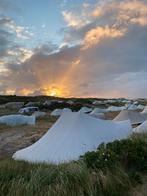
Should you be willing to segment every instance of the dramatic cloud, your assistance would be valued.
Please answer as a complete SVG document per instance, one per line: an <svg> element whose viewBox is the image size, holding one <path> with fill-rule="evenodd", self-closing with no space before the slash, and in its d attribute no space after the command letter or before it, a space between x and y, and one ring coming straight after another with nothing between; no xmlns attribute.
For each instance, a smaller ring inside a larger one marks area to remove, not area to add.
<svg viewBox="0 0 147 196"><path fill-rule="evenodd" d="M0 78L1 82L0 87L0 92L4 94L11 94L31 95L42 94L62 96L74 96L83 97L87 96L110 97L147 97L146 91L147 81L147 57L146 53L147 49L147 2L142 0L106 0L95 3L97 4L84 3L74 10L70 9L61 11L65 25L61 32L63 36L62 42L54 44L51 40L43 44L33 47L27 48L23 42L28 42L30 38L33 39L33 34L30 34L26 28L16 24L13 20L8 17L1 17L0 22Z"/></svg>

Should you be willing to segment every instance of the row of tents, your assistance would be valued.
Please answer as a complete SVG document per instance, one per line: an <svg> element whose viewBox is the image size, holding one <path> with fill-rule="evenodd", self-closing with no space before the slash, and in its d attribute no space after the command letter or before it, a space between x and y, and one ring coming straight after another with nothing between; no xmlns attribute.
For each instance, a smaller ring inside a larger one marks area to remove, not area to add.
<svg viewBox="0 0 147 196"><path fill-rule="evenodd" d="M35 143L28 147L18 151L12 157L17 160L23 160L35 163L45 162L46 163L51 163L55 164L64 163L75 160L78 160L80 156L84 154L88 151L92 151L96 150L98 146L102 143L106 143L127 138L131 136L133 132L139 133L142 132L147 132L147 117L145 113L140 113L136 111L125 110L121 111L119 115L113 120L103 120L81 112L73 112L69 110L65 109L61 114L61 115L56 122L47 132L44 136ZM141 125L133 129L131 124L141 124Z"/></svg>

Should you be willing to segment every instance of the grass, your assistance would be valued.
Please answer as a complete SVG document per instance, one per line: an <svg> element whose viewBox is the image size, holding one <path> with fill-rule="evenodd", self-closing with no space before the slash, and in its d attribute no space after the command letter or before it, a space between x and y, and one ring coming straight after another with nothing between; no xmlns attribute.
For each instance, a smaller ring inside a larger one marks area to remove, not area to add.
<svg viewBox="0 0 147 196"><path fill-rule="evenodd" d="M121 164L115 164L115 160L104 166L101 164L96 165L94 168L93 165L87 165L87 162L82 158L78 161L65 164L56 165L46 164L33 164L22 161L15 161L8 157L4 158L0 161L0 184L1 196L55 196L118 196L137 196L137 191L141 190L144 193L146 185L137 184L142 183L142 179L140 180L145 173L145 170L140 169L139 164L137 161L139 154L136 152L129 157L127 161L136 160L136 167L129 163L129 168L123 165L124 162L121 159ZM114 152L119 153L119 145L124 146L124 153L127 153L128 146L133 145L135 149L137 145L144 145L144 142L147 142L147 135L138 134L132 136L131 140L124 140L124 142L117 143L117 147L118 148L114 149L116 142L108 144L109 150L113 150ZM106 150L101 147L98 151ZM132 175L129 174L132 169L133 171ZM146 179L144 176L143 180L144 184ZM146 164L147 160L144 160L144 164ZM136 190L134 186L138 185ZM99 161L103 161L100 157ZM134 174L134 167L136 169ZM131 180L133 179L136 183ZM132 140L134 141L132 144ZM117 157L117 161L119 160Z"/></svg>
<svg viewBox="0 0 147 196"><path fill-rule="evenodd" d="M39 196L72 196L88 196L93 195L91 196L103 195L110 196L108 195L118 196L118 194L121 196L129 190L130 184L128 177L123 171L118 168L114 171L105 171L100 170L94 171L89 170L83 162L77 162L68 164L64 164L57 166L53 165L37 164L36 165L23 162L14 161L10 159L6 159L1 161L0 166L1 170L0 175L0 182L1 196L7 196L5 195L16 196L34 196L32 195Z"/></svg>

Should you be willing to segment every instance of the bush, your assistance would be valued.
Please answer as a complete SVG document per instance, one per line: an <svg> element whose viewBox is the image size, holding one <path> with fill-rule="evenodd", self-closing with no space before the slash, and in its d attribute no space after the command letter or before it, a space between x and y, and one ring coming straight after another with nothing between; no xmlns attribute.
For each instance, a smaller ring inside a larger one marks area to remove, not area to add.
<svg viewBox="0 0 147 196"><path fill-rule="evenodd" d="M137 138L132 138L128 139L119 141L115 141L106 145L106 149L108 149L114 153L115 153L118 158L118 160L125 169L129 170L131 169L139 171L147 171L147 142Z"/></svg>
<svg viewBox="0 0 147 196"><path fill-rule="evenodd" d="M87 152L83 157L83 159L86 164L88 168L93 168L104 169L113 167L118 164L117 159L118 161L118 158L116 154L111 150L110 151L107 147L106 149L103 143L98 149L95 153L94 151L92 152Z"/></svg>

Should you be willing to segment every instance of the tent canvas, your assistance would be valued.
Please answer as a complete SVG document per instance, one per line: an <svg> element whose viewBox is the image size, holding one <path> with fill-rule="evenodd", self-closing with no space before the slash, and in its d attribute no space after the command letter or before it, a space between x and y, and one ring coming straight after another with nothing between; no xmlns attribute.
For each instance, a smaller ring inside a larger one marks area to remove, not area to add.
<svg viewBox="0 0 147 196"><path fill-rule="evenodd" d="M145 121L145 122L133 129L135 130L132 130L136 133L147 133L147 121Z"/></svg>
<svg viewBox="0 0 147 196"><path fill-rule="evenodd" d="M21 125L26 125L24 124L31 125L35 125L35 116L18 115L17 115L5 115L1 117L0 118L0 124L5 124L10 126Z"/></svg>
<svg viewBox="0 0 147 196"><path fill-rule="evenodd" d="M147 106L145 106L143 111L140 113L147 114Z"/></svg>
<svg viewBox="0 0 147 196"><path fill-rule="evenodd" d="M42 138L32 145L24 149L17 151L13 156L14 159L20 160L24 160L32 162L43 162L59 164L60 163L67 162L78 159L80 155L82 155L88 151L96 150L99 145L103 142L110 142L116 140L114 139L119 139L126 138L132 133L132 129L131 125L129 121L122 122L118 122L108 121L97 119L90 116L90 115L77 112L64 112L61 116Z"/></svg>
<svg viewBox="0 0 147 196"><path fill-rule="evenodd" d="M142 123L146 120L145 116L140 113L136 111L128 110L124 110L120 112L114 119L114 121L119 121L130 120L131 122L131 124L138 124Z"/></svg>

